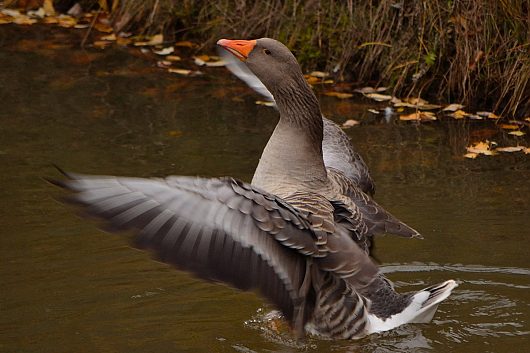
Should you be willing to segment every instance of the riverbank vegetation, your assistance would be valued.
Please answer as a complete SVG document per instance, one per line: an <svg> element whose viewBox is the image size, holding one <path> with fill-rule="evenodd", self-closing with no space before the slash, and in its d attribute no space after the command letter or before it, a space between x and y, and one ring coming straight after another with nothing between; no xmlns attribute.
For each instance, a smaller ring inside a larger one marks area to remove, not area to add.
<svg viewBox="0 0 530 353"><path fill-rule="evenodd" d="M286 43L294 52L306 71L319 70L331 73L336 82L346 81L363 86L391 86L393 96L406 97L422 97L442 102L459 103L493 111L499 115L521 118L530 116L530 0L499 1L495 0L455 1L450 0L372 1L351 0L343 1L319 1L273 0L269 1L223 0L213 2L202 0L98 0L85 0L78 3L86 10L106 11L116 33L155 34L162 33L167 40L190 40L202 44L195 50L203 51L221 37L239 38L274 37ZM68 10L76 1L59 0L52 2L56 8ZM41 1L19 1L6 1L7 5L38 6Z"/></svg>

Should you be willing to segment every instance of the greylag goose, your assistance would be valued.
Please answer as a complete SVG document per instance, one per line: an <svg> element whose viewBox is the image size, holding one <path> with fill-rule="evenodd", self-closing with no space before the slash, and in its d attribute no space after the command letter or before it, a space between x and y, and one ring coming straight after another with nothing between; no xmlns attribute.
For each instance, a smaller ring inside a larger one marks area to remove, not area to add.
<svg viewBox="0 0 530 353"><path fill-rule="evenodd" d="M253 181L255 185L228 178L211 179L177 176L151 179L107 176L90 176L63 172L66 179L49 181L71 192L65 200L80 205L90 215L104 220L111 230L134 230L134 246L152 251L158 259L208 280L224 282L243 290L258 290L263 296L280 309L298 337L308 332L331 338L354 339L376 332L386 331L406 323L430 322L440 302L448 297L456 282L450 280L414 293L399 294L378 270L359 240L367 232L368 224L349 197L337 189L334 179L343 177L326 169L322 160L322 121L318 101L305 81L295 58L285 46L271 39L261 39L253 41L237 41L221 40L217 43L239 56L275 96L280 114L280 120L262 156ZM278 150L274 146L283 141L285 148ZM277 184L277 177L285 178Z"/></svg>
<svg viewBox="0 0 530 353"><path fill-rule="evenodd" d="M328 174L347 197L355 204L370 227L370 232L363 238L368 245L373 245L372 235L385 232L405 237L413 237L422 238L418 232L393 216L372 200L369 196L373 196L375 192L375 185L368 168L362 157L354 149L347 134L335 123L322 115L323 125L322 158ZM278 109L274 96L254 73L248 67L242 60L238 60L238 56L231 50L219 49L219 53L229 70L251 88L258 93L267 101L272 103L274 107ZM253 179L253 185L257 182L259 167ZM276 183L282 183L283 178L277 178Z"/></svg>

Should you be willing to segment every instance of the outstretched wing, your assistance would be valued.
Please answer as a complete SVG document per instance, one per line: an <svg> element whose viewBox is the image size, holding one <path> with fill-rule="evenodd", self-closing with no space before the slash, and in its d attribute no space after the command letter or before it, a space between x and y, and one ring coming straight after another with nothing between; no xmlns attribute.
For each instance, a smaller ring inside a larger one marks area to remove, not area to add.
<svg viewBox="0 0 530 353"><path fill-rule="evenodd" d="M369 170L361 156L353 149L349 138L343 130L336 124L323 116L324 130L322 148L324 163L326 167L331 167L341 171L356 184L366 193L373 195L375 191L375 185L369 173ZM223 60L230 71L265 99L270 102L275 102L274 97L257 76L254 75L246 65L225 49L219 48L218 51Z"/></svg>
<svg viewBox="0 0 530 353"><path fill-rule="evenodd" d="M107 220L112 229L138 229L135 239L136 246L154 251L158 259L207 279L225 282L243 290L257 289L269 300L280 308L288 319L294 319L305 294L301 289L312 262L321 270L333 273L348 282L357 285L367 284L375 275L378 270L368 257L346 236L314 230L304 216L281 199L234 179L209 179L185 177L169 177L165 179L150 179L66 174L69 179L51 182L73 192L67 199L72 202L85 206L88 214Z"/></svg>

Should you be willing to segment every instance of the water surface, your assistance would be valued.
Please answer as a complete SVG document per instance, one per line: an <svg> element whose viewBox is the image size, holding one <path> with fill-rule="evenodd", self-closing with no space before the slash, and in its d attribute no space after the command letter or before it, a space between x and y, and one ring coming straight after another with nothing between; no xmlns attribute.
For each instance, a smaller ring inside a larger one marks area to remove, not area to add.
<svg viewBox="0 0 530 353"><path fill-rule="evenodd" d="M103 50L79 49L79 36L67 31L36 26L29 28L0 26L0 123L1 200L0 271L1 284L0 352L294 352L303 351L370 352L518 352L529 343L530 287L530 203L529 158L521 153L469 160L462 158L467 143L485 137L507 145L528 144L526 140L503 135L491 122L444 121L420 126L386 120L365 111L370 103L343 101L322 97L324 112L338 122L354 117L363 123L347 131L358 150L363 154L377 183L377 201L424 234L425 240L408 240L389 236L378 238L376 253L390 279L403 291L418 290L430 284L452 278L461 283L452 296L440 306L432 324L408 326L353 342L310 339L302 345L293 343L285 333L277 334L262 317L270 310L256 294L239 292L224 286L204 282L151 260L148 254L130 249L124 237L102 233L93 222L78 217L51 197L59 192L39 178L57 175L50 163L83 173L143 176L162 176L170 174L214 176L229 175L249 181L262 150L277 120L274 110L253 104L256 97L221 68L208 70L204 77L186 78L170 75L154 66L152 58L121 48Z"/></svg>

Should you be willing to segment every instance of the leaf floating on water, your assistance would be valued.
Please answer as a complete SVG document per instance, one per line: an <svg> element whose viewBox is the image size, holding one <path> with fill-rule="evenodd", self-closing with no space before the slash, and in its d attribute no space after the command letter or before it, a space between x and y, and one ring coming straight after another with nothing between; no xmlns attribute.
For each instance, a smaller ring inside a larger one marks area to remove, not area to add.
<svg viewBox="0 0 530 353"><path fill-rule="evenodd" d="M173 61L180 61L181 59L181 57L180 56L172 55L168 55L167 57L166 55L166 60Z"/></svg>
<svg viewBox="0 0 530 353"><path fill-rule="evenodd" d="M255 101L256 106L257 105L261 105L270 107L274 107L275 103L271 101L267 101L257 100L259 101Z"/></svg>
<svg viewBox="0 0 530 353"><path fill-rule="evenodd" d="M454 112L459 110L463 108L464 106L464 105L453 103L448 105L441 110L446 111Z"/></svg>
<svg viewBox="0 0 530 353"><path fill-rule="evenodd" d="M377 110L373 109L368 109L368 112L370 112L374 114L378 114L381 113Z"/></svg>
<svg viewBox="0 0 530 353"><path fill-rule="evenodd" d="M508 134L520 137L520 136L524 136L525 134L525 133L519 130L520 131L514 131L508 132Z"/></svg>
<svg viewBox="0 0 530 353"><path fill-rule="evenodd" d="M111 33L113 32L113 28L107 24L105 23L100 22L96 22L94 25L94 28L100 32L107 33Z"/></svg>
<svg viewBox="0 0 530 353"><path fill-rule="evenodd" d="M490 155L490 156L496 154L494 150L491 149L491 146L496 143L487 140L475 143L470 146L467 147L466 150L471 153Z"/></svg>
<svg viewBox="0 0 530 353"><path fill-rule="evenodd" d="M376 101L385 101L393 99L391 98L393 97L389 95L385 95L378 93L365 93L367 94L362 94L366 97L372 99Z"/></svg>
<svg viewBox="0 0 530 353"><path fill-rule="evenodd" d="M160 50L153 50L154 53L158 55L165 56L170 54L174 52L174 47L170 46L172 47L167 47Z"/></svg>
<svg viewBox="0 0 530 353"><path fill-rule="evenodd" d="M62 15L58 16L58 25L64 28L69 28L73 27L77 24L77 20L73 17L68 15L60 14Z"/></svg>
<svg viewBox="0 0 530 353"><path fill-rule="evenodd" d="M450 114L447 115L456 119L461 119L465 118L468 114L468 113L462 110L456 110L456 111Z"/></svg>
<svg viewBox="0 0 530 353"><path fill-rule="evenodd" d="M350 128L352 127L360 124L360 122L356 120L352 119L348 119L342 124L342 128Z"/></svg>
<svg viewBox="0 0 530 353"><path fill-rule="evenodd" d="M478 155L477 153L470 152L465 154L464 155L465 158L475 159Z"/></svg>
<svg viewBox="0 0 530 353"><path fill-rule="evenodd" d="M341 99L345 99L353 97L353 94L349 93L338 92L334 91L327 91L329 92L324 92L324 95L334 97Z"/></svg>
<svg viewBox="0 0 530 353"><path fill-rule="evenodd" d="M313 71L308 74L308 75L312 77L319 78L323 79L328 77L329 75L329 73L320 71Z"/></svg>
<svg viewBox="0 0 530 353"><path fill-rule="evenodd" d="M500 124L499 126L504 129L511 130L518 130L519 128L519 126L514 124Z"/></svg>
<svg viewBox="0 0 530 353"><path fill-rule="evenodd" d="M113 32L112 34L103 36L99 39L106 41L116 41L117 39L116 35Z"/></svg>
<svg viewBox="0 0 530 353"><path fill-rule="evenodd" d="M522 151L526 148L523 146L512 146L508 147L500 147L496 148L496 151L503 152L507 152L509 153Z"/></svg>
<svg viewBox="0 0 530 353"><path fill-rule="evenodd" d="M192 42L188 41L179 41L174 44L174 46L179 47L184 47L191 48L198 47L198 45Z"/></svg>
<svg viewBox="0 0 530 353"><path fill-rule="evenodd" d="M484 111L480 111L476 113L476 114L480 116L492 119L500 119L500 117L495 114L491 112Z"/></svg>
<svg viewBox="0 0 530 353"><path fill-rule="evenodd" d="M187 69L170 68L169 67L168 72L186 76L190 75L192 71Z"/></svg>
<svg viewBox="0 0 530 353"><path fill-rule="evenodd" d="M27 15L31 17L36 17L40 19L44 18L46 14L45 9L41 7L37 10L29 11L27 11Z"/></svg>
<svg viewBox="0 0 530 353"><path fill-rule="evenodd" d="M354 92L365 94L381 92L387 91L386 90L389 88L385 87L380 87L376 88L368 86L367 87L359 88L354 90Z"/></svg>
<svg viewBox="0 0 530 353"><path fill-rule="evenodd" d="M523 152L526 154L530 154L530 148L527 147L523 149Z"/></svg>
<svg viewBox="0 0 530 353"><path fill-rule="evenodd" d="M152 36L149 40L145 41L139 41L134 43L135 46L154 46L159 45L163 43L163 34L159 34Z"/></svg>
<svg viewBox="0 0 530 353"><path fill-rule="evenodd" d="M159 60L161 61L157 61L157 67L164 68L169 68L172 64L172 62L167 60Z"/></svg>
<svg viewBox="0 0 530 353"><path fill-rule="evenodd" d="M434 113L430 112L427 112L419 111L414 113L406 115L400 115L400 120L407 121L431 121L436 120L436 117Z"/></svg>

